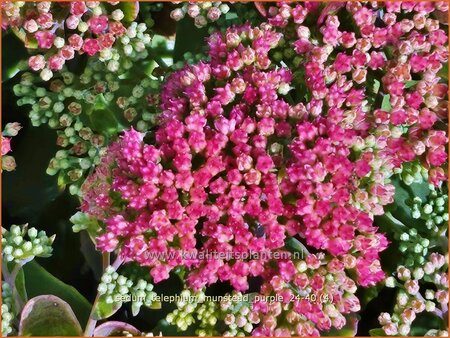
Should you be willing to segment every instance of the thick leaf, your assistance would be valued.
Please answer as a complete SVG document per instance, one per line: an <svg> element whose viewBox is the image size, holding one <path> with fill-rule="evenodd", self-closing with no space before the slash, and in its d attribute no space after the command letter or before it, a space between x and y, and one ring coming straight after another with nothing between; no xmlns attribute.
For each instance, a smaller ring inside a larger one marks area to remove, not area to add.
<svg viewBox="0 0 450 338"><path fill-rule="evenodd" d="M102 324L97 327L94 331L94 337L105 336L122 336L124 331L130 333L134 336L138 336L141 335L141 332L133 326L124 322L116 321L109 321Z"/></svg>
<svg viewBox="0 0 450 338"><path fill-rule="evenodd" d="M100 252L95 249L95 246L87 232L84 231L80 233L80 244L81 242L80 250L87 264L93 272L96 280L100 280L103 272L102 269L102 256Z"/></svg>
<svg viewBox="0 0 450 338"><path fill-rule="evenodd" d="M390 112L392 108L391 104L390 103L390 95L384 95L383 100L381 105L381 109L387 112Z"/></svg>
<svg viewBox="0 0 450 338"><path fill-rule="evenodd" d="M52 295L41 295L30 300L25 306L22 312L19 327L19 336L78 336L82 335L82 329L69 304L57 297Z"/></svg>
<svg viewBox="0 0 450 338"><path fill-rule="evenodd" d="M309 253L307 249L300 241L293 237L288 237L285 242L285 246L287 249L295 254L300 254L301 258L302 259L306 258L306 257Z"/></svg>
<svg viewBox="0 0 450 338"><path fill-rule="evenodd" d="M34 297L39 295L52 294L59 297L70 305L77 317L83 327L87 322L91 308L91 306L87 300L73 287L62 282L49 273L36 262L32 261L24 266L23 268L25 276L25 283L29 298L30 297Z"/></svg>
<svg viewBox="0 0 450 338"><path fill-rule="evenodd" d="M14 138L14 155L17 165L16 170L7 174L2 176L3 207L9 217L19 217L33 223L39 215L41 210L51 201L61 194L57 187L56 178L45 174L50 160L55 153L57 149L55 142L56 136L55 132L44 126L37 128L28 126L19 132L18 136ZM4 110L3 114L8 113ZM10 94L7 92L4 96Z"/></svg>
<svg viewBox="0 0 450 338"><path fill-rule="evenodd" d="M120 5L120 9L123 11L124 15L124 20L128 22L131 22L135 20L139 12L139 2L135 1L130 1L132 2L121 2Z"/></svg>
<svg viewBox="0 0 450 338"><path fill-rule="evenodd" d="M405 83L405 87L406 89L410 88L414 86L419 82L415 80L409 80L411 81L406 81Z"/></svg>
<svg viewBox="0 0 450 338"><path fill-rule="evenodd" d="M406 225L416 227L420 227L422 224L412 217L411 208L407 203L415 197L419 197L423 200L426 200L428 195L430 191L428 185L428 183L424 182L420 184L414 183L409 186L405 185L399 178L400 177L396 176L392 178L392 183L395 187L394 203L391 207L392 211L391 212L394 217Z"/></svg>
<svg viewBox="0 0 450 338"><path fill-rule="evenodd" d="M371 336L386 336L386 334L383 329L379 328L375 328L377 329L373 329L369 330L370 337Z"/></svg>
<svg viewBox="0 0 450 338"><path fill-rule="evenodd" d="M122 307L122 303L121 301L108 304L106 301L106 296L104 295L99 298L99 299L95 306L93 315L92 317L97 320L100 320L108 318L113 315Z"/></svg>
<svg viewBox="0 0 450 338"><path fill-rule="evenodd" d="M17 292L21 299L24 303L27 301L27 294L25 282L25 278L23 269L20 269L16 277L15 284Z"/></svg>
<svg viewBox="0 0 450 338"><path fill-rule="evenodd" d="M196 27L191 19L187 17L183 18L185 19L180 20L177 24L176 38L174 52L174 62L183 60L183 55L188 52L190 52L195 55L200 52L205 44L204 39L208 35L208 31L206 27L200 29Z"/></svg>

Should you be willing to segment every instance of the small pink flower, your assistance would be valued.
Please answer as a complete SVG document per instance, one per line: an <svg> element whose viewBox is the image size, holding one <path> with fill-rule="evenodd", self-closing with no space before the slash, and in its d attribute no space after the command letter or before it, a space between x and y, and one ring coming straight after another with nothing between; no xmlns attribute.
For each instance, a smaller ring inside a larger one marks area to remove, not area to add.
<svg viewBox="0 0 450 338"><path fill-rule="evenodd" d="M85 2L81 1L75 1L70 3L70 13L76 16L82 16L87 10L87 6L86 8Z"/></svg>
<svg viewBox="0 0 450 338"><path fill-rule="evenodd" d="M70 15L65 21L67 28L71 29L73 30L77 28L80 22L80 21L79 17L75 15Z"/></svg>
<svg viewBox="0 0 450 338"><path fill-rule="evenodd" d="M53 24L54 24L53 19L53 17L51 13L41 13L37 19L38 20L36 20L40 27L44 29L48 29L52 28Z"/></svg>
<svg viewBox="0 0 450 338"><path fill-rule="evenodd" d="M47 49L52 48L55 37L54 33L53 33L49 31L39 31L35 33L35 36L37 40L39 48Z"/></svg>
<svg viewBox="0 0 450 338"><path fill-rule="evenodd" d="M11 142L11 138L1 136L1 152L2 156L6 154L11 151L11 147L10 142Z"/></svg>
<svg viewBox="0 0 450 338"><path fill-rule="evenodd" d="M34 19L29 19L31 20L27 20L24 24L24 28L30 33L34 33L40 28Z"/></svg>
<svg viewBox="0 0 450 338"><path fill-rule="evenodd" d="M98 35L99 34L103 33L108 27L108 18L105 14L100 16L95 16L91 17L88 21L89 28L91 32Z"/></svg>
<svg viewBox="0 0 450 338"><path fill-rule="evenodd" d="M90 38L86 39L85 38L83 45L83 51L87 53L90 56L92 56L96 54L100 49L100 47L97 39L93 39Z"/></svg>
<svg viewBox="0 0 450 338"><path fill-rule="evenodd" d="M65 60L69 60L73 59L75 53L73 48L70 46L66 45L61 49L60 54Z"/></svg>
<svg viewBox="0 0 450 338"><path fill-rule="evenodd" d="M48 60L48 65L51 70L61 70L65 62L65 59L62 57L58 55L52 55Z"/></svg>
<svg viewBox="0 0 450 338"><path fill-rule="evenodd" d="M76 34L72 34L68 39L70 46L76 51L80 50L82 48L83 44L83 39L80 35Z"/></svg>
<svg viewBox="0 0 450 338"><path fill-rule="evenodd" d="M44 68L46 63L43 55L34 55L36 56L31 56L28 61L28 63L29 67L35 71L36 71L40 70Z"/></svg>

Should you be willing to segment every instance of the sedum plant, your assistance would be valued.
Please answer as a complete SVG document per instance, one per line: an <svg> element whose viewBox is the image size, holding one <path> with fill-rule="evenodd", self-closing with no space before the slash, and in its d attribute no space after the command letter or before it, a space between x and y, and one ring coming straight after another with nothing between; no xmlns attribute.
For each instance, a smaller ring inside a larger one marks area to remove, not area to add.
<svg viewBox="0 0 450 338"><path fill-rule="evenodd" d="M15 139L19 155L30 127L50 128L58 149L49 154L48 175L56 175L60 193L33 222L61 206L54 230L68 240L54 251L63 256L79 245L80 252L72 253L85 280L77 285L90 301L31 261L36 257L49 257L57 243L43 231L16 225L2 229L2 257L4 264L2 291L2 333L23 335L146 336L158 335L241 336L395 335L448 335L448 190L447 185L448 111L448 2L288 2L266 3L238 2L191 2L157 3L108 1L40 2L5 1L1 6L5 36L25 50L26 55L7 63L5 86L16 99L13 105L31 121L5 124L2 136L2 169L12 171L16 164L8 152L22 124L25 128ZM50 292L37 291L27 280L32 274L47 278ZM70 220L74 234L65 232ZM26 170L27 163L19 163L20 170Z"/></svg>

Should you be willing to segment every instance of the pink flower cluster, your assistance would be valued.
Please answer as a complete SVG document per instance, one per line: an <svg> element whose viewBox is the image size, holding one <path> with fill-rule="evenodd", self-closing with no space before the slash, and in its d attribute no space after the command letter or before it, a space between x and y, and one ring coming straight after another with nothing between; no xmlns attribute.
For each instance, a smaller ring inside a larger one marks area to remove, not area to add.
<svg viewBox="0 0 450 338"><path fill-rule="evenodd" d="M258 112L252 112L251 105L259 106L261 113L279 104L286 120L288 110L295 110L278 98L277 90L290 81L290 73L283 69L264 71L269 65L267 54L281 36L269 30L245 27L228 30L228 37L246 39L246 47L242 43L242 55L250 55L246 65L233 66L240 76L231 76L231 71L214 56L228 50L223 36L216 34L210 40L213 61L209 64L202 63L176 72L168 81L162 93L163 125L156 133L157 146L143 144L144 135L133 131L127 132L117 145L112 146L110 153L118 167L112 170L112 189L128 202L124 213L104 219L108 230L98 238L98 245L102 250L111 251L116 249L122 239L121 254L127 259L152 267L152 276L156 282L167 278L170 271L181 264L192 269L187 278L189 283L197 289L220 280L229 280L236 290L248 290L247 275L260 275L264 269L265 259L252 259L247 262L217 259L203 260L182 256L181 252L196 253L200 244L202 250L223 253L251 252L256 253L278 249L284 245L285 233L284 226L276 219L283 214L283 204L277 178L274 160L266 151L269 138L283 134L283 129L274 128L275 121L272 117L258 118ZM87 194L83 211L91 212L91 206L102 206L104 194ZM216 78L227 83L222 87L216 87L212 99L208 99L205 86L211 84ZM149 250L164 252L170 259L165 260L147 255ZM229 63L240 60L239 55L230 54ZM98 177L87 181L87 190ZM263 229L265 235L260 235L257 229ZM129 218L130 212L137 216ZM195 235L201 235L201 242Z"/></svg>
<svg viewBox="0 0 450 338"><path fill-rule="evenodd" d="M258 313L261 318L261 325L252 331L253 336L319 336L321 331L328 331L333 327L341 330L347 321L345 315L360 311L360 303L355 294L357 287L356 283L345 274L345 269L351 269L355 267L356 261L351 255L342 260L335 258L326 260L322 252L320 254L310 254L303 260L296 262L296 266L292 261L281 261L278 265L278 269L269 271L265 278L266 282L261 287L261 296L252 304L252 311ZM279 316L282 312L286 316Z"/></svg>
<svg viewBox="0 0 450 338"><path fill-rule="evenodd" d="M372 286L386 277L380 266L379 253L387 247L387 240L373 224L373 216L383 214L383 207L393 201L394 189L388 178L406 162L419 161L428 171L430 182L438 184L446 178L442 166L446 161L445 147L447 139L444 131L435 130L438 121L444 119L447 86L441 83L438 73L447 57L444 39L437 21L428 16L432 10L447 11L443 3L415 3L387 4L383 13L376 3L331 3L319 12L320 2L272 5L267 11L269 24L228 28L225 33L214 33L208 40L210 61L186 66L169 77L161 92L161 125L153 136L131 130L110 147L102 165L85 183L82 210L101 219L105 224L104 232L97 237L97 246L104 251L118 251L125 261L133 261L150 268L155 283L168 278L171 271L180 266L186 269L188 286L197 290L219 281L228 281L236 291L248 291L248 277L259 276L265 281L260 290L262 295L294 295L295 302L256 303L252 306L262 315L261 324L253 333L259 335L316 335L333 327L342 329L346 315L359 310L356 286ZM226 253L246 253L284 252L287 237L295 237L318 254L309 254L304 261L272 259L266 255L244 259L223 258L200 259L195 255L203 251ZM285 62L289 68L274 64L275 55L287 46L280 41L284 37L295 51L293 58ZM358 26L355 32L341 31L337 11L348 11ZM301 289L311 293L328 295L332 303L311 303L302 298ZM290 40L283 33L293 20L296 37ZM307 96L295 97L298 83L306 85ZM402 19L397 22L398 10L413 14L414 20ZM317 26L309 27L302 24L309 18L317 20ZM370 78L375 88L365 88ZM147 145L147 137L157 140Z"/></svg>
<svg viewBox="0 0 450 338"><path fill-rule="evenodd" d="M305 68L306 83L319 110L328 108L327 115L342 127L357 130L364 139L357 142L357 149L364 151L371 167L376 166L380 175L374 182L383 185L381 174L385 178L403 163L418 160L428 171L430 182L437 185L447 178L442 166L447 160L445 145L448 141L443 130L431 130L438 121L446 120L448 113L447 84L441 80L439 73L448 58L448 34L440 27L438 18L446 17L448 10L448 2L415 2L411 1L381 4L374 2L367 4L352 2L327 4L320 13L320 3L314 2L293 4L281 3L268 9L268 22L282 30L293 20L297 37L289 42L302 59L295 64ZM347 12L355 21L356 31L341 30L337 11ZM382 109L368 105L369 96L385 98L390 107ZM374 93L371 88L366 88L367 80L382 79ZM308 27L304 25L306 19L318 17L316 27ZM384 189L392 196L393 190L385 185ZM371 198L371 190L380 190L369 186L368 193ZM376 214L383 210L372 204L377 210ZM318 32L321 37L312 39ZM375 111L367 116L369 110Z"/></svg>
<svg viewBox="0 0 450 338"><path fill-rule="evenodd" d="M76 53L92 56L104 50L110 49L114 45L115 41L126 33L127 29L121 21L124 17L123 11L118 8L111 13L107 12L103 5L97 1L75 1L68 3L54 3L45 1L28 3L22 3L22 7L13 2L6 1L2 3L2 17L5 24L24 34L26 46L33 48L32 42L36 41L38 50L43 50L43 54L37 54L30 57L28 61L30 68L37 72L43 70L41 77L45 80L52 78L52 71L61 70L66 61L73 59ZM67 13L66 17L60 18L62 13ZM115 6L120 2L109 2Z"/></svg>

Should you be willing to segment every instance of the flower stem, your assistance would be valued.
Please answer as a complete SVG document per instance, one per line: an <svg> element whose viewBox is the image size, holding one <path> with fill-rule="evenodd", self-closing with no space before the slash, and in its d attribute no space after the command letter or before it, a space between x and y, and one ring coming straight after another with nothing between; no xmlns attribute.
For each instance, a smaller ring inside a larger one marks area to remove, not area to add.
<svg viewBox="0 0 450 338"><path fill-rule="evenodd" d="M88 337L92 337L97 323L97 319L94 318L94 315L97 304L100 298L100 295L97 291L97 294L93 304L92 307L86 327L84 331L84 336ZM110 253L103 253L102 258L102 263L103 271L107 270L106 269L110 264ZM115 270L117 270L123 262L123 259L118 256L112 265Z"/></svg>

